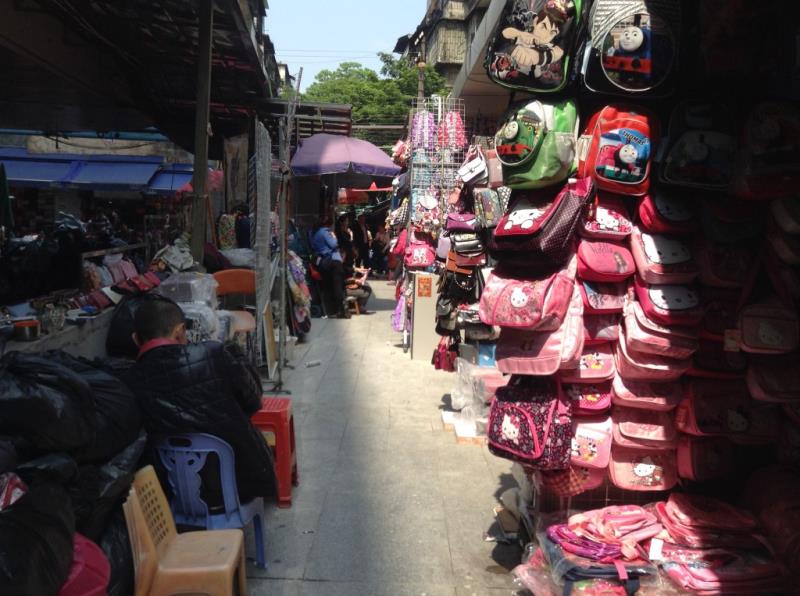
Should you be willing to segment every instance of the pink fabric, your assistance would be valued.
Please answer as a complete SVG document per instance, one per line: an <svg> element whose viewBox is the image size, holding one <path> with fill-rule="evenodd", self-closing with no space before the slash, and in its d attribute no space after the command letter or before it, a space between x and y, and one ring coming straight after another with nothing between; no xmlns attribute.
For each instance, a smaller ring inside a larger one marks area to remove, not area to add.
<svg viewBox="0 0 800 596"><path fill-rule="evenodd" d="M616 366L620 377L626 380L641 381L673 381L678 379L691 367L691 360L679 360L638 352L629 347L626 337L625 329L621 329L615 357Z"/></svg>
<svg viewBox="0 0 800 596"><path fill-rule="evenodd" d="M609 283L585 281L580 281L580 288L586 312L589 314L609 314L622 313L627 292L627 284L623 282L621 283Z"/></svg>
<svg viewBox="0 0 800 596"><path fill-rule="evenodd" d="M741 333L740 347L744 352L771 354L779 354L791 352L800 347L800 324L796 310L792 308L788 308L777 302L766 302L746 306L739 315L739 329Z"/></svg>
<svg viewBox="0 0 800 596"><path fill-rule="evenodd" d="M651 410L617 407L612 411L614 444L624 447L634 448L645 451L665 449L673 449L677 447L677 433L670 413Z"/></svg>
<svg viewBox="0 0 800 596"><path fill-rule="evenodd" d="M585 345L595 345L599 343L613 342L618 340L619 318L619 314L584 314Z"/></svg>
<svg viewBox="0 0 800 596"><path fill-rule="evenodd" d="M677 464L679 477L689 480L703 482L727 476L734 472L736 464L734 457L733 445L724 438L714 438L696 437L682 434L679 438L677 452Z"/></svg>
<svg viewBox="0 0 800 596"><path fill-rule="evenodd" d="M683 397L680 384L675 382L659 382L623 380L619 373L612 382L612 402L617 405L629 408L636 408L659 411L670 411L676 408Z"/></svg>
<svg viewBox="0 0 800 596"><path fill-rule="evenodd" d="M613 445L609 470L610 479L615 486L624 490L643 491L663 491L672 489L677 482L676 459L676 454L674 450L651 451L644 451Z"/></svg>
<svg viewBox="0 0 800 596"><path fill-rule="evenodd" d="M573 434L571 454L571 462L573 466L602 469L607 468L609 463L612 439L612 426L611 417L599 418L573 418Z"/></svg>
<svg viewBox="0 0 800 596"><path fill-rule="evenodd" d="M634 286L637 298L647 318L664 325L695 326L703 320L705 309L701 306L698 292L692 286L680 285L652 285L643 281L639 276L634 276Z"/></svg>
<svg viewBox="0 0 800 596"><path fill-rule="evenodd" d="M686 359L696 352L699 346L696 330L692 328L670 327L663 326L647 318L638 302L631 302L628 307L625 317L625 336L628 348L638 352L678 359Z"/></svg>
<svg viewBox="0 0 800 596"><path fill-rule="evenodd" d="M563 383L594 383L612 379L615 374L615 368L611 345L609 344L600 344L585 347L580 359L580 363L577 369L571 370L564 370L559 373Z"/></svg>
<svg viewBox="0 0 800 596"><path fill-rule="evenodd" d="M639 222L644 232L659 234L690 234L696 229L696 219L687 201L679 198L670 197L658 192L654 195L645 195L641 200L638 207Z"/></svg>
<svg viewBox="0 0 800 596"><path fill-rule="evenodd" d="M570 384L564 384L563 389L566 396L570 398L573 408L573 412L577 415L591 416L606 412L611 406L611 382L606 381L593 384L578 383Z"/></svg>

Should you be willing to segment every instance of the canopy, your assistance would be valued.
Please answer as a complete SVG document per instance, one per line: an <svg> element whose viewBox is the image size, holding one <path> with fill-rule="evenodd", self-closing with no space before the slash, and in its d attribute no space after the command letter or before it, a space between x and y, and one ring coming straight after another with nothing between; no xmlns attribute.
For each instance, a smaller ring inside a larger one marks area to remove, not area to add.
<svg viewBox="0 0 800 596"><path fill-rule="evenodd" d="M317 175L351 173L390 177L400 172L400 168L393 163L390 157L376 146L366 141L345 136L320 133L303 140L291 161L291 168L294 176L313 176Z"/></svg>

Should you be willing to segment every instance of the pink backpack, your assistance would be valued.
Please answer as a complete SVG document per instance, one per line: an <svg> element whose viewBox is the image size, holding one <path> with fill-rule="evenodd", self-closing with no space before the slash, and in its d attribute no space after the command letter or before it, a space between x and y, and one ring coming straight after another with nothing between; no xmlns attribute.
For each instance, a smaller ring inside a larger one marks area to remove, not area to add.
<svg viewBox="0 0 800 596"><path fill-rule="evenodd" d="M612 419L608 417L598 419L594 418L573 418L573 422L571 450L571 462L573 466L604 469L609 465L612 438Z"/></svg>
<svg viewBox="0 0 800 596"><path fill-rule="evenodd" d="M605 241L582 239L579 244L577 253L578 257L577 270L578 277L584 281L605 282L622 282L635 273L635 266L631 253L624 245Z"/></svg>
<svg viewBox="0 0 800 596"><path fill-rule="evenodd" d="M674 487L677 482L675 451L671 450L653 451L645 451L612 445L611 462L609 468L609 475L612 482L615 486L624 490L643 491L666 491Z"/></svg>
<svg viewBox="0 0 800 596"><path fill-rule="evenodd" d="M747 388L754 399L759 401L775 403L795 403L800 404L800 361L797 354L791 354L781 357L771 357L753 358L750 363L746 375Z"/></svg>
<svg viewBox="0 0 800 596"><path fill-rule="evenodd" d="M684 285L651 285L643 281L639 276L634 276L634 286L637 298L647 318L667 326L677 325L682 326L696 326L703 320L704 310L700 303L698 292L693 287Z"/></svg>
<svg viewBox="0 0 800 596"><path fill-rule="evenodd" d="M612 379L615 374L614 360L610 344L601 344L592 346L586 347L581 355L579 366L573 370L564 370L560 371L560 376L563 383L595 383Z"/></svg>
<svg viewBox="0 0 800 596"><path fill-rule="evenodd" d="M727 330L736 328L738 312L737 307L742 291L735 289L724 289L701 286L701 302L705 308L705 313L700 330L700 338L722 342Z"/></svg>
<svg viewBox="0 0 800 596"><path fill-rule="evenodd" d="M618 374L612 382L612 401L614 405L630 408L637 408L665 412L675 409L682 399L682 392L680 384L675 382L656 382L623 380Z"/></svg>
<svg viewBox="0 0 800 596"><path fill-rule="evenodd" d="M515 329L504 329L501 333L496 350L496 361L498 369L505 373L528 375L551 375L566 366L578 366L577 359L583 348L583 330L582 307L577 292L573 292L570 307L561 326L555 332L539 331L526 331Z"/></svg>
<svg viewBox="0 0 800 596"><path fill-rule="evenodd" d="M758 530L758 521L751 513L714 498L698 495L682 493L672 493L666 502L657 503L654 511L677 545L701 548L726 547L739 547L743 548L763 546L763 542L753 534Z"/></svg>
<svg viewBox="0 0 800 596"><path fill-rule="evenodd" d="M765 552L721 549L693 549L666 544L663 553L662 567L671 580L681 588L694 594L707 595L750 594L786 594L789 583L780 564Z"/></svg>
<svg viewBox="0 0 800 596"><path fill-rule="evenodd" d="M569 401L565 399L557 378L527 377L514 376L507 386L499 389L490 409L487 429L488 447L494 455L522 463L530 467L542 470L565 469L570 465L571 409Z"/></svg>
<svg viewBox="0 0 800 596"><path fill-rule="evenodd" d="M727 476L734 472L735 464L734 446L725 438L716 438L696 437L682 434L679 438L677 452L677 464L679 477L689 480L703 482Z"/></svg>
<svg viewBox="0 0 800 596"><path fill-rule="evenodd" d="M740 346L743 351L752 353L779 354L791 352L800 347L800 324L796 310L792 308L787 308L777 301L770 301L746 306L741 311L739 316Z"/></svg>
<svg viewBox="0 0 800 596"><path fill-rule="evenodd" d="M734 244L724 244L716 243L706 238L700 242L695 253L699 271L698 278L703 285L719 288L738 288L744 284L755 262L755 256L752 250L746 245Z"/></svg>
<svg viewBox="0 0 800 596"><path fill-rule="evenodd" d="M681 432L695 436L727 436L733 440L748 444L775 441L776 413L771 407L755 407L746 389L741 382L714 380L694 379L685 387L685 396L677 408L675 415L675 425Z"/></svg>
<svg viewBox="0 0 800 596"><path fill-rule="evenodd" d="M639 276L645 281L652 284L681 284L690 283L697 276L698 270L691 249L684 239L678 237L642 232L638 227L634 226L631 239L632 252Z"/></svg>
<svg viewBox="0 0 800 596"><path fill-rule="evenodd" d="M594 416L606 412L611 406L611 383L608 381L592 384L579 383L569 384L564 384L563 388L565 395L572 401L573 414L583 416Z"/></svg>
<svg viewBox="0 0 800 596"><path fill-rule="evenodd" d="M675 196L668 196L660 192L655 195L646 195L641 199L638 208L639 225L643 231L654 234L689 234L695 231L696 225L694 214L688 201Z"/></svg>
<svg viewBox="0 0 800 596"><path fill-rule="evenodd" d="M603 191L598 191L596 201L593 209L583 215L578 232L582 237L609 240L623 240L631 234L632 224L626 208L620 197Z"/></svg>
<svg viewBox="0 0 800 596"><path fill-rule="evenodd" d="M670 413L651 410L615 407L612 412L613 423L613 440L615 445L646 451L669 449L677 448L677 433Z"/></svg>
<svg viewBox="0 0 800 596"><path fill-rule="evenodd" d="M625 336L628 348L636 352L684 360L691 357L699 346L696 329L673 326L674 327L666 327L648 319L638 302L632 301L628 305L625 317Z"/></svg>
<svg viewBox="0 0 800 596"><path fill-rule="evenodd" d="M616 367L620 376L627 381L673 381L678 379L691 367L691 360L677 360L651 354L647 354L631 349L627 341L626 330L621 328L615 356Z"/></svg>
<svg viewBox="0 0 800 596"><path fill-rule="evenodd" d="M404 262L407 268L426 268L431 266L435 260L435 253L433 249L428 243L416 240L412 240L405 250Z"/></svg>
<svg viewBox="0 0 800 596"><path fill-rule="evenodd" d="M617 341L618 339L619 320L620 318L618 314L584 314L584 342L585 346Z"/></svg>
<svg viewBox="0 0 800 596"><path fill-rule="evenodd" d="M585 281L579 280L580 289L586 313L591 314L613 314L622 312L627 291L627 285L624 283L605 283Z"/></svg>
<svg viewBox="0 0 800 596"><path fill-rule="evenodd" d="M744 377L747 366L747 360L744 352L726 351L723 341L700 339L698 351L694 354L691 368L685 373L689 376L710 379L740 379Z"/></svg>
<svg viewBox="0 0 800 596"><path fill-rule="evenodd" d="M576 266L576 260L573 256L567 268L537 279L517 279L512 275L495 270L491 273L481 296L479 312L480 319L484 324L512 328L532 330L553 331L559 328L563 321L573 292Z"/></svg>

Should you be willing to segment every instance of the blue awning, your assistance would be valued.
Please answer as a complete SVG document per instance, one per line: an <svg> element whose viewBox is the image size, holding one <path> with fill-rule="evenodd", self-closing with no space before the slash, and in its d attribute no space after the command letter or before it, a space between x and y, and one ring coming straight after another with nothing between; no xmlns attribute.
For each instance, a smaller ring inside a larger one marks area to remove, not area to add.
<svg viewBox="0 0 800 596"><path fill-rule="evenodd" d="M184 186L192 181L193 173L193 168L191 164L171 164L173 165L162 167L150 181L148 187L148 192L163 194L172 194Z"/></svg>

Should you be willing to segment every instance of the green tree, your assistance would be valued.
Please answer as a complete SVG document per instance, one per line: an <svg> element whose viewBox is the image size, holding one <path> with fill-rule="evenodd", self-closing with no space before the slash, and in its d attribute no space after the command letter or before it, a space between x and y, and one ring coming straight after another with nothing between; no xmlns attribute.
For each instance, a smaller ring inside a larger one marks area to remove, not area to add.
<svg viewBox="0 0 800 596"><path fill-rule="evenodd" d="M418 69L402 59L395 59L391 54L379 53L382 65L380 74L356 62L344 62L335 70L324 70L319 72L314 81L303 95L303 99L309 101L351 104L353 110L353 120L357 123L400 123L404 122L410 108L412 99L417 96ZM426 95L445 92L445 80L431 67L426 67Z"/></svg>

